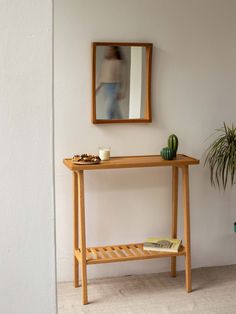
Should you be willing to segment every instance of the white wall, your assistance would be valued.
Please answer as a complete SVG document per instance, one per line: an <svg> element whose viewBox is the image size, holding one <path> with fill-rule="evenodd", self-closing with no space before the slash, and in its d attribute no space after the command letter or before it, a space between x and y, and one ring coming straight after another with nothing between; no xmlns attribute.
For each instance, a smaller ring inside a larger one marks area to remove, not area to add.
<svg viewBox="0 0 236 314"><path fill-rule="evenodd" d="M0 140L1 153L0 158L0 207L0 314L52 314L56 312L55 279L53 189L52 154L52 0L39 0L9 1L1 1L0 20L0 35L1 39L0 60L0 123L1 127Z"/></svg>
<svg viewBox="0 0 236 314"><path fill-rule="evenodd" d="M179 151L200 158L210 141L205 141L209 135L225 121L231 123L236 115L236 44L235 37L236 21L235 17L236 1L206 0L148 0L109 1L55 0L55 47L56 165L57 255L59 280L72 280L72 176L62 163L62 158L85 152L96 153L98 145L111 145L113 155L127 155L158 154L166 142L168 135L175 132L178 136L180 143ZM170 171L166 169L134 169L130 170L98 171L85 173L87 244L93 245L141 241L151 235L168 235L170 228L171 196L170 183ZM119 41L154 42L152 71L152 95L153 123L147 124L94 125L90 123L91 99L91 41ZM224 194L212 188L209 182L209 171L201 165L192 167L190 173L192 249L192 267L229 264L236 263L235 245L236 237L233 231L233 222L236 221L235 190L229 190ZM165 259L101 265L89 267L89 277L164 271L169 269L169 261ZM179 237L182 238L183 212L180 205L179 220ZM183 268L183 258L178 258L178 269Z"/></svg>

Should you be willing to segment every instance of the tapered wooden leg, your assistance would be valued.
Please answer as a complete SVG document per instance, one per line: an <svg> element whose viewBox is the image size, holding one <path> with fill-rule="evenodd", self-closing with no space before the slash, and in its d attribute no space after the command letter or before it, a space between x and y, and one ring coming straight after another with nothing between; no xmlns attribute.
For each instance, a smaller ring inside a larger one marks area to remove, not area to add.
<svg viewBox="0 0 236 314"><path fill-rule="evenodd" d="M77 259L75 256L75 250L78 250L78 184L77 173L75 172L73 172L73 186L74 204L74 286L75 288L79 286L79 264Z"/></svg>
<svg viewBox="0 0 236 314"><path fill-rule="evenodd" d="M186 283L186 288L187 292L191 292L192 290L191 277L191 256L190 235L190 211L189 190L189 175L188 166L185 166L181 169L183 169L183 195L184 215L184 235L186 251L185 262Z"/></svg>
<svg viewBox="0 0 236 314"><path fill-rule="evenodd" d="M88 303L87 290L87 274L86 253L86 241L85 220L85 216L84 195L84 175L83 171L78 171L78 181L79 201L79 230L80 240L81 260L81 265L82 281L82 301L83 305Z"/></svg>
<svg viewBox="0 0 236 314"><path fill-rule="evenodd" d="M172 238L177 238L177 226L178 206L178 167L173 166L172 169L172 234L171 232ZM171 257L171 275L172 277L176 277L176 257Z"/></svg>

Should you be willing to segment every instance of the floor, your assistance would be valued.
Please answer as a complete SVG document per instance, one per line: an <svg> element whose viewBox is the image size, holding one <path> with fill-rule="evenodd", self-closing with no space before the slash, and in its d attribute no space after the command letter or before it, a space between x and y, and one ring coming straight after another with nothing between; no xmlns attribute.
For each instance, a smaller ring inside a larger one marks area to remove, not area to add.
<svg viewBox="0 0 236 314"><path fill-rule="evenodd" d="M236 265L231 266L215 267L196 269L192 271L193 287L193 293L187 294L184 289L185 279L184 272L178 272L177 278L171 278L168 273L129 276L91 280L89 282L88 289L88 293L90 304L83 306L81 304L81 288L74 289L72 283L58 283L58 314L81 314L85 313L94 314L162 314L176 313L180 314L184 313L207 314L214 313L227 314L236 313Z"/></svg>

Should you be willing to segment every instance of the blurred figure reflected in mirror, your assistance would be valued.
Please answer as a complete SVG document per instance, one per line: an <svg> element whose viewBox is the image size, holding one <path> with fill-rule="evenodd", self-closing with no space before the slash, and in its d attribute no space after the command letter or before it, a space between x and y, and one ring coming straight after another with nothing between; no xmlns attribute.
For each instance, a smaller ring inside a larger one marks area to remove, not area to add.
<svg viewBox="0 0 236 314"><path fill-rule="evenodd" d="M125 97L124 65L125 63L121 50L120 46L109 46L105 54L104 58L102 62L101 69L99 77L98 86L96 89L97 94L101 89L105 89L104 90L108 106L107 113L108 119L122 119L122 116L119 104L119 101Z"/></svg>

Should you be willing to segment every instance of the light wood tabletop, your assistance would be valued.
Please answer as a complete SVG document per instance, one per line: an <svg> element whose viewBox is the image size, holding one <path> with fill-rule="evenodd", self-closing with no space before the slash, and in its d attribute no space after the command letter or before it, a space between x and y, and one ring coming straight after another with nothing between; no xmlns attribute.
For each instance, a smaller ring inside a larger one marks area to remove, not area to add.
<svg viewBox="0 0 236 314"><path fill-rule="evenodd" d="M132 156L128 156L112 157L107 161L102 161L98 164L88 165L85 164L81 165L76 165L73 163L71 158L67 158L63 160L64 164L72 171L87 170L110 169L125 168L148 167L167 166L174 166L179 167L187 165L199 164L199 160L182 154L178 154L176 158L172 160L165 160L159 155Z"/></svg>

